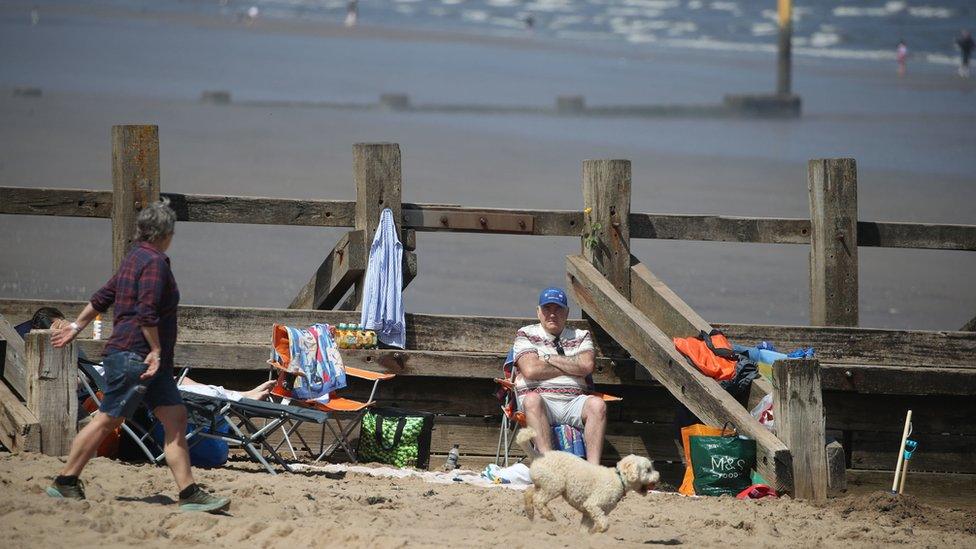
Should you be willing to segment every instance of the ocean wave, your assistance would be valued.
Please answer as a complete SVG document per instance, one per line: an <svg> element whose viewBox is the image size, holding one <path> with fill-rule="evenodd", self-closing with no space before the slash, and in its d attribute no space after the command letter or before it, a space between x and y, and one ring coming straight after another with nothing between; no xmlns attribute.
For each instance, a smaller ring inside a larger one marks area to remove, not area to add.
<svg viewBox="0 0 976 549"><path fill-rule="evenodd" d="M917 7L910 7L908 10L910 16L920 18L936 18L943 19L951 17L953 15L953 11L948 8L929 6L921 6Z"/></svg>

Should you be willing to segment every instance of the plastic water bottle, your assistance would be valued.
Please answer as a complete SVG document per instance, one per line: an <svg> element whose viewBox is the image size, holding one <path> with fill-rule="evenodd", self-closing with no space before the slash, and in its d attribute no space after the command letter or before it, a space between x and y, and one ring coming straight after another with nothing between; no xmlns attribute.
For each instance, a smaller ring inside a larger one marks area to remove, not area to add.
<svg viewBox="0 0 976 549"><path fill-rule="evenodd" d="M444 466L444 471L452 471L458 468L459 456L459 444L454 444L450 451Z"/></svg>
<svg viewBox="0 0 976 549"><path fill-rule="evenodd" d="M93 335L92 340L100 340L102 332L102 323L101 316L99 313L95 318L93 324Z"/></svg>

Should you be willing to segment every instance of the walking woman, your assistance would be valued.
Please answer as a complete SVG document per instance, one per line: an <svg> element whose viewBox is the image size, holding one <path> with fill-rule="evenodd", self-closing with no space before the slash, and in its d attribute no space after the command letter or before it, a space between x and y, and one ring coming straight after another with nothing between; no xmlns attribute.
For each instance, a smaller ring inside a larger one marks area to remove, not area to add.
<svg viewBox="0 0 976 549"><path fill-rule="evenodd" d="M143 400L162 424L165 432L165 458L179 489L179 505L182 510L214 512L228 507L231 500L212 496L198 487L193 480L186 439L187 413L173 376L174 349L177 336L177 309L180 295L166 253L173 239L176 215L165 199L141 210L137 217L137 240L110 281L93 295L90 302L75 321L56 330L52 338L54 346L61 347L71 342L98 313L103 313L114 303L113 330L104 350L104 365L108 388L97 414L74 438L67 462L46 493L53 497L85 499L83 486L78 477L104 438L122 424L128 414Z"/></svg>

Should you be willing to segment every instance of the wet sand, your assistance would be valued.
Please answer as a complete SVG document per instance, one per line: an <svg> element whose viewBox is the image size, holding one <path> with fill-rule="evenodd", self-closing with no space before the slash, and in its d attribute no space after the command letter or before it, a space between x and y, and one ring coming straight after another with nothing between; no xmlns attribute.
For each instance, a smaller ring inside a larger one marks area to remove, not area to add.
<svg viewBox="0 0 976 549"><path fill-rule="evenodd" d="M63 9L46 14L39 27L28 27L16 6L0 9L0 47L10 53L0 74L0 185L108 189L110 185L110 126L119 123L159 123L163 189L178 192L354 199L351 147L359 141L395 141L402 146L405 201L564 209L581 209L581 161L588 158L627 158L633 161L633 211L797 217L807 216L806 160L814 157L852 156L858 159L860 217L867 220L976 223L974 107L967 89L929 68L899 82L885 67L843 61L803 60L797 63L796 88L804 96L806 116L799 121L603 119L423 114L207 105L196 102L204 89L227 89L237 98L373 101L381 92L405 92L418 101L549 105L558 94L583 93L590 104L719 100L724 93L764 90L772 86L772 60L762 56L721 56L636 49L627 55L601 48L373 28L350 31L326 25L263 21L251 29L225 20ZM419 275L404 296L409 311L494 315L527 315L539 287L564 283L563 255L579 250L577 239L439 234L418 235ZM803 324L807 321L807 249L802 246L643 241L634 241L634 252L710 321ZM335 242L342 230L254 226L181 224L171 253L185 303L267 306L287 305ZM970 283L976 257L964 252L860 249L862 326L957 330L976 311L976 287ZM2 216L0 226L0 297L85 299L109 276L109 221ZM42 98L10 97L9 89L20 84L44 88Z"/></svg>

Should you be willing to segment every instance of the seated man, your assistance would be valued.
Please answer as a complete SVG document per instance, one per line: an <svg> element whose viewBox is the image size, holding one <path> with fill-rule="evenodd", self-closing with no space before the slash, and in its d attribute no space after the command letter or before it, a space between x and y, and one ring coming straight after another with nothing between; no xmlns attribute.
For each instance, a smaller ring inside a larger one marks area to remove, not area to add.
<svg viewBox="0 0 976 549"><path fill-rule="evenodd" d="M560 288L546 288L540 295L537 313L540 323L523 327L518 332L513 347L514 357L518 372L515 382L516 395L519 407L526 416L526 423L537 433L533 443L541 453L553 449L551 425L567 424L583 430L586 447L586 460L595 464L600 464L606 421L606 404L600 397L586 395L590 388L586 378L592 374L595 363L595 352L589 331L565 327L569 312L566 293Z"/></svg>

